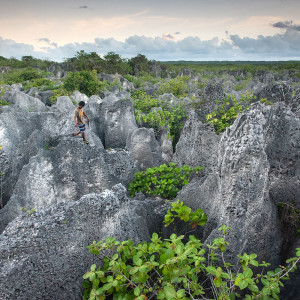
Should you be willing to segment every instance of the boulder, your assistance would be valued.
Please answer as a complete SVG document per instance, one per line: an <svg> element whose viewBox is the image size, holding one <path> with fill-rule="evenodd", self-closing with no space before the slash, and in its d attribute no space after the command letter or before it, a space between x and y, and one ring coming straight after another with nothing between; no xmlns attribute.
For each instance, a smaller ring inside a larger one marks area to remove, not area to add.
<svg viewBox="0 0 300 300"><path fill-rule="evenodd" d="M293 187L289 186L288 189L296 191L299 180L300 119L283 103L278 103L273 106L267 106L257 103L251 106L250 110L238 116L234 124L223 133L219 146L217 170L203 178L196 178L182 190L178 197L181 201L195 209L201 208L208 214L208 223L204 229L202 239L206 243L219 236L220 232L216 229L223 224L232 227L226 238L230 245L227 252L227 256L232 262L237 262L236 254L247 253L258 253L258 259L267 261L275 265L280 265L282 256L281 249L283 243L277 213L277 208L272 191L272 185L278 186L279 180L286 179ZM287 186L281 185L281 193L287 202L289 195L294 195L287 191Z"/></svg>
<svg viewBox="0 0 300 300"><path fill-rule="evenodd" d="M141 170L145 170L154 166L158 166L164 163L164 161L162 157L162 153L161 148L155 137L153 129L143 128L138 128L131 132L128 137L127 141L127 145L126 147L133 158L136 166Z"/></svg>
<svg viewBox="0 0 300 300"><path fill-rule="evenodd" d="M94 241L104 240L108 237L114 237L119 240L131 239L135 242L148 241L152 232L148 230L148 223L155 231L159 230L162 219L160 214L155 213L155 208L163 203L156 201L129 201L126 195L126 189L120 184L99 194L95 193L84 195L80 200L52 205L39 209L33 213L25 213L10 223L0 237L0 298L4 300L17 299L82 299L82 288L83 274L90 270L90 266L95 262L99 267L102 257L91 255L86 247Z"/></svg>
<svg viewBox="0 0 300 300"><path fill-rule="evenodd" d="M56 103L52 106L55 108L61 111L62 112L72 112L74 115L75 108L76 108L75 106L71 100L69 96L60 96L59 98L58 96Z"/></svg>

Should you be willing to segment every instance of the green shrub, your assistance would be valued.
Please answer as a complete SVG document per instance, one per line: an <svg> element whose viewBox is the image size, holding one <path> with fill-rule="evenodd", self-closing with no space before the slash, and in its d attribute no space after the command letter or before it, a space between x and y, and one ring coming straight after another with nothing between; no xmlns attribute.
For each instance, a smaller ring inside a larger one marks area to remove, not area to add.
<svg viewBox="0 0 300 300"><path fill-rule="evenodd" d="M104 263L102 267L97 267L94 263L88 272L83 275L84 281L83 285L84 289L83 299L96 300L102 300L112 295L114 299L131 299L140 300L149 299L184 300L201 298L206 299L231 300L240 298L243 293L243 299L279 299L278 295L283 285L283 281L289 279L289 273L294 271L300 259L300 247L296 253L297 257L287 260L287 266L278 268L265 274L262 270L270 264L264 262L260 263L256 260L257 254L249 254L238 255L240 265L235 269L225 258L224 253L229 244L226 240L226 235L230 227L222 225L219 229L221 236L213 240L211 244L204 244L192 234L186 243L182 242L184 235L172 234L169 239L162 240L157 233L153 233L150 243L143 242L136 245L130 240L121 242L109 237L104 241L94 242L88 247L91 253L97 255L101 253ZM191 229L195 230L206 223L207 218L204 212L200 209L194 212L181 202L176 201L165 217L166 227L177 218L190 224ZM254 267L257 273L252 272Z"/></svg>
<svg viewBox="0 0 300 300"><path fill-rule="evenodd" d="M51 104L55 104L57 100L58 97L63 96L70 96L72 93L68 91L62 86L61 86L57 88L53 90L52 89L53 94L54 95L50 97L50 100Z"/></svg>
<svg viewBox="0 0 300 300"><path fill-rule="evenodd" d="M134 196L136 192L143 192L150 195L160 196L166 199L171 199L175 198L184 185L188 184L192 173L198 174L199 170L203 170L203 167L197 167L193 168L186 166L180 167L176 167L176 163L169 163L168 165L164 164L158 167L149 168L145 171L135 173L133 181L129 185L130 197Z"/></svg>
<svg viewBox="0 0 300 300"><path fill-rule="evenodd" d="M77 72L69 72L64 80L63 86L65 90L69 92L73 92L77 90L89 96L95 95L99 93L104 90L105 84L104 82L100 82L97 77L97 72L95 71L81 71Z"/></svg>
<svg viewBox="0 0 300 300"><path fill-rule="evenodd" d="M241 95L240 101L235 99L234 95L230 95L220 103L219 107L211 113L206 115L206 121L213 125L215 129L217 134L219 134L224 131L227 127L231 126L237 117L240 112L246 111L250 107L249 103L255 98L252 93L250 94L246 93Z"/></svg>
<svg viewBox="0 0 300 300"><path fill-rule="evenodd" d="M2 98L5 92L6 92L6 88L3 86L4 84L5 83L0 81L0 106L9 105L10 105L10 103L3 99Z"/></svg>
<svg viewBox="0 0 300 300"><path fill-rule="evenodd" d="M164 101L160 100L149 95L148 95L143 91L137 90L139 91L135 91L131 94L132 100L133 98L132 104L133 102L133 107L137 110L141 111L143 113L149 113L152 108L157 107L161 107L164 103Z"/></svg>
<svg viewBox="0 0 300 300"><path fill-rule="evenodd" d="M41 74L35 69L16 69L4 74L3 77L5 84L11 85L17 83L22 83L26 81L28 81L39 78L43 78L42 74Z"/></svg>
<svg viewBox="0 0 300 300"><path fill-rule="evenodd" d="M177 77L173 79L172 79L165 83L161 83L158 90L157 89L157 94L160 95L166 93L172 93L174 96L179 97L183 97L187 96L188 88L189 77L188 76L184 76L182 77Z"/></svg>
<svg viewBox="0 0 300 300"><path fill-rule="evenodd" d="M39 79L34 79L28 82L26 82L23 84L23 88L26 90L30 88L35 87L41 91L52 90L58 87L58 85L56 81L51 81L50 79L44 78L37 78Z"/></svg>

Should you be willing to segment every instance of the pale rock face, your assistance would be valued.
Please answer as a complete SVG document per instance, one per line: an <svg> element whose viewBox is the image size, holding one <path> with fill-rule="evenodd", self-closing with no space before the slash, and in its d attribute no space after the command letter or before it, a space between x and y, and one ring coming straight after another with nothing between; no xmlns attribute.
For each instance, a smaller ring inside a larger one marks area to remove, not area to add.
<svg viewBox="0 0 300 300"><path fill-rule="evenodd" d="M100 104L99 121L99 125L100 137L104 144L105 148L124 148L126 145L126 141L129 134L131 132L137 128L134 112L130 99L125 100L115 97L114 101L104 98L102 104Z"/></svg>
<svg viewBox="0 0 300 300"><path fill-rule="evenodd" d="M217 163L218 150L218 146L220 138L215 132L213 127L209 123L204 124L200 121L196 113L194 112L190 114L188 119L185 124L179 139L178 143L176 145L176 150L173 159L179 166L187 165L192 167L199 166L204 166L205 168L204 172L207 174L211 173L216 167Z"/></svg>
<svg viewBox="0 0 300 300"><path fill-rule="evenodd" d="M163 162L161 148L155 137L153 129L143 128L138 128L131 133L128 137L127 144L127 148L131 156L133 157L135 165L141 170L145 170L148 168L161 165Z"/></svg>

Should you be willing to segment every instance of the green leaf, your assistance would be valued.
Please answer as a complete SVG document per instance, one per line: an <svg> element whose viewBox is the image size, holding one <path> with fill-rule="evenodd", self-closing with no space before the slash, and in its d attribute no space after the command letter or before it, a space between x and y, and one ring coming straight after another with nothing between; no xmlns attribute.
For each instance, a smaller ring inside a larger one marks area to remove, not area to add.
<svg viewBox="0 0 300 300"><path fill-rule="evenodd" d="M174 287L172 285L168 284L168 285L164 287L164 293L167 300L172 300L176 299L176 291Z"/></svg>
<svg viewBox="0 0 300 300"><path fill-rule="evenodd" d="M134 293L135 296L139 296L141 294L141 290L139 286L137 286L136 288L135 286Z"/></svg>

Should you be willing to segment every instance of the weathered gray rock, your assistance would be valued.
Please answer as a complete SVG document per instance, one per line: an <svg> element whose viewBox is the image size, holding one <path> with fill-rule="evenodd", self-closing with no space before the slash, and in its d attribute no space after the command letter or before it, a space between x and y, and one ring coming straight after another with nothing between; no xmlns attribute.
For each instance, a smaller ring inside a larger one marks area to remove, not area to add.
<svg viewBox="0 0 300 300"><path fill-rule="evenodd" d="M133 159L128 152L122 149L111 149L105 151L105 161L107 165L108 169L109 172L123 183L128 184L133 180L135 172L139 172L137 167L134 163Z"/></svg>
<svg viewBox="0 0 300 300"><path fill-rule="evenodd" d="M29 110L30 112L35 111L42 111L45 107L45 105L37 98L29 96L22 92L16 90L12 90L5 93L3 97L4 99L14 105L19 107L23 109Z"/></svg>
<svg viewBox="0 0 300 300"><path fill-rule="evenodd" d="M278 103L273 106L267 106L257 103L247 112L239 116L234 123L222 136L219 147L218 162L218 170L205 178L195 179L183 189L178 198L194 209L201 208L208 214L208 223L203 232L203 240L210 241L220 234L217 229L220 225L224 224L231 227L227 239L230 244L228 257L236 262L236 255L242 253L257 253L260 260L264 260L276 265L281 264L281 251L282 241L276 206L271 191L272 186L285 178L297 190L295 186L299 184L300 119L283 103ZM281 194L291 195L282 185Z"/></svg>
<svg viewBox="0 0 300 300"><path fill-rule="evenodd" d="M109 99L111 98L104 98L102 103L100 105L100 111L98 119L99 125L99 135L106 149L107 148L124 148L126 145L126 141L128 136L130 132L137 128L136 122L134 114L134 110L131 102L129 99L125 100L114 97L116 98Z"/></svg>
<svg viewBox="0 0 300 300"><path fill-rule="evenodd" d="M168 130L164 128L160 130L157 135L157 139L160 144L162 155L162 159L167 163L171 162L173 157L173 151L172 138L170 134L169 130Z"/></svg>
<svg viewBox="0 0 300 300"><path fill-rule="evenodd" d="M221 83L217 82L210 82L205 86L200 103L199 113L199 117L202 122L206 121L206 115L216 109L218 105L217 105L216 101L221 101L225 99L226 95L224 92L223 88Z"/></svg>
<svg viewBox="0 0 300 300"><path fill-rule="evenodd" d="M203 124L199 119L195 112L191 112L188 119L185 124L178 142L176 145L176 150L173 159L174 162L181 166L186 165L193 167L198 166L204 166L205 168L204 172L207 174L211 173L216 168L217 164L219 143L220 137L216 134L214 129L209 123Z"/></svg>
<svg viewBox="0 0 300 300"><path fill-rule="evenodd" d="M54 95L52 91L48 90L50 91L43 91L39 93L39 95L41 98L41 100L45 105L50 106L52 105L50 98Z"/></svg>
<svg viewBox="0 0 300 300"><path fill-rule="evenodd" d="M127 141L127 148L131 156L133 157L135 165L141 170L155 166L158 166L164 163L162 156L161 148L155 137L153 129L143 128L138 128L129 134Z"/></svg>
<svg viewBox="0 0 300 300"><path fill-rule="evenodd" d="M148 228L148 223L158 232L162 220L160 214L155 214L155 207L163 203L152 201L135 201L129 202L125 194L127 190L121 185L116 185L110 190L106 190L100 194L87 194L77 201L61 203L49 206L44 209L39 209L31 215L26 213L12 221L0 237L0 298L4 300L25 299L82 299L82 288L83 274L88 271L93 263L100 265L102 259L91 254L86 247L94 241L104 240L110 236L122 240L131 239L135 242L149 240L151 232Z"/></svg>
<svg viewBox="0 0 300 300"><path fill-rule="evenodd" d="M254 95L258 98L255 100L259 100L265 98L269 101L273 103L280 102L284 102L289 105L293 102L292 90L291 86L288 85L284 83L271 83L264 87L259 91L257 91Z"/></svg>
<svg viewBox="0 0 300 300"><path fill-rule="evenodd" d="M39 149L37 155L30 158L28 164L23 167L19 175L18 180L14 187L13 193L9 201L0 212L0 231L1 233L7 224L21 213L20 208L25 207L29 209L35 208L39 209L47 205L55 203L72 201L79 198L83 195L93 192L99 193L105 189L111 187L120 181L110 173L104 159L104 150L99 138L91 133L89 138L90 144L88 145L84 144L80 138L66 137L50 139L43 149Z"/></svg>
<svg viewBox="0 0 300 300"><path fill-rule="evenodd" d="M76 108L72 101L71 100L69 96L60 96L59 98L58 96L56 103L52 106L55 108L61 111L62 112L68 112L68 113L72 112L74 115L75 108Z"/></svg>
<svg viewBox="0 0 300 300"><path fill-rule="evenodd" d="M72 101L77 103L77 105L80 101L84 101L86 104L89 100L89 96L88 98L85 94L78 91L74 91L74 93L70 96Z"/></svg>

